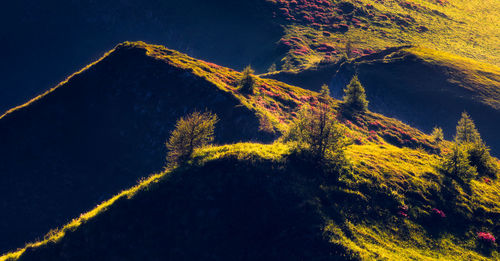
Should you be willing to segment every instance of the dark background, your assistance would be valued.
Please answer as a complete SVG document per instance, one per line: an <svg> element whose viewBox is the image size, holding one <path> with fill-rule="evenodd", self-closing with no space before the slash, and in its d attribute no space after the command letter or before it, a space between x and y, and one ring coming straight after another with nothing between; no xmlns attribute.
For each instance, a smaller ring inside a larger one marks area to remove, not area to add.
<svg viewBox="0 0 500 261"><path fill-rule="evenodd" d="M160 44L186 53L192 56L239 70L250 63L259 70L265 70L271 63L267 58L275 49L274 43L280 39L282 29L278 25L269 27L270 14L264 1L238 1L220 0L210 1L188 0L179 1L167 0L90 0L42 1L21 0L17 1L4 1L0 9L0 49L4 51L0 63L0 114L10 108L21 104L47 89L51 88L76 71L97 59L120 42L141 40L149 43Z"/></svg>

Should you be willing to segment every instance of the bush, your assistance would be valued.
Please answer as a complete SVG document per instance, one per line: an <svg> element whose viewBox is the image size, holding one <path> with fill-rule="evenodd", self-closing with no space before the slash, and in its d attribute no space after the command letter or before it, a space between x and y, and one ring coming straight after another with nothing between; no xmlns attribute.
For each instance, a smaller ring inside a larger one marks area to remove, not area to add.
<svg viewBox="0 0 500 261"><path fill-rule="evenodd" d="M432 137L434 142L437 143L439 143L444 140L444 136L442 128L438 127L434 127L434 128L431 134Z"/></svg>
<svg viewBox="0 0 500 261"><path fill-rule="evenodd" d="M297 142L300 148L310 152L313 158L313 160L324 163L328 159L332 159L336 161L342 161L344 158L344 150L348 143L345 135L345 131L335 118L334 113L328 105L322 104L317 108L304 107L299 113L298 117L291 126L288 132L285 136L285 140L292 140Z"/></svg>
<svg viewBox="0 0 500 261"><path fill-rule="evenodd" d="M254 72L254 70L249 66L247 66L242 73L242 76L239 81L239 88L242 93L253 94L254 92L254 88L255 80L253 76Z"/></svg>
<svg viewBox="0 0 500 261"><path fill-rule="evenodd" d="M195 148L201 147L211 143L214 139L214 134L215 124L217 123L218 119L217 115L210 112L199 113L201 112L195 112L185 117L181 117L177 122L166 145L169 151L167 158L168 163L171 165L182 164L191 156Z"/></svg>
<svg viewBox="0 0 500 261"><path fill-rule="evenodd" d="M330 94L330 90L328 85L327 84L323 84L321 87L321 88L320 92L319 97L325 100L326 99L330 98L331 97Z"/></svg>
<svg viewBox="0 0 500 261"><path fill-rule="evenodd" d="M469 160L467 150L464 148L465 147L455 143L450 153L444 155L443 159L440 166L440 170L452 178L468 183L477 173L476 168L471 165Z"/></svg>
<svg viewBox="0 0 500 261"><path fill-rule="evenodd" d="M366 98L366 94L364 88L359 81L358 77L357 75L352 78L350 82L344 90L345 94L344 98L344 102L343 104L345 109L352 114L359 112L365 112L368 107L368 102Z"/></svg>
<svg viewBox="0 0 500 261"><path fill-rule="evenodd" d="M472 167L473 165L477 170L478 174L495 178L498 171L497 166L493 160L490 154L490 149L482 142L478 141L474 143L469 143L465 145L468 154L468 158Z"/></svg>
<svg viewBox="0 0 500 261"><path fill-rule="evenodd" d="M490 233L484 232L479 232L477 235L479 241L484 242L482 243L494 245L496 244L496 240L494 236Z"/></svg>

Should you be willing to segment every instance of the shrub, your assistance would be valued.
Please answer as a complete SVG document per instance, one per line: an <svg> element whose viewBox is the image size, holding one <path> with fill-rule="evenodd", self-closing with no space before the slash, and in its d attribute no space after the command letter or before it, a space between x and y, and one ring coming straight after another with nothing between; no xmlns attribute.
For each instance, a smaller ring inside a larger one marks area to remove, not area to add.
<svg viewBox="0 0 500 261"><path fill-rule="evenodd" d="M469 143L465 145L468 154L468 158L472 167L473 165L477 170L478 174L495 178L498 171L497 166L493 160L490 154L490 149L482 142L478 141L474 143Z"/></svg>
<svg viewBox="0 0 500 261"><path fill-rule="evenodd" d="M434 217L441 218L446 218L446 214L443 211L436 208L432 208L434 209L431 209L431 212Z"/></svg>
<svg viewBox="0 0 500 261"><path fill-rule="evenodd" d="M477 233L478 240L483 243L489 244L492 245L496 244L496 238L490 233L484 232L481 232Z"/></svg>
<svg viewBox="0 0 500 261"><path fill-rule="evenodd" d="M271 72L276 72L277 71L277 67L275 63L274 63L268 68L268 72L273 73Z"/></svg>
<svg viewBox="0 0 500 261"><path fill-rule="evenodd" d="M438 127L434 127L432 132L431 135L435 143L439 143L444 140L444 136L442 128Z"/></svg>
<svg viewBox="0 0 500 261"><path fill-rule="evenodd" d="M255 81L253 74L254 74L254 70L249 66L248 66L242 71L242 76L239 81L239 88L241 92L249 94L253 94Z"/></svg>
<svg viewBox="0 0 500 261"><path fill-rule="evenodd" d="M361 85L357 75L355 75L347 86L344 90L345 94L344 99L344 106L348 111L352 113L361 112L365 112L368 107L368 102L366 98L365 88Z"/></svg>
<svg viewBox="0 0 500 261"><path fill-rule="evenodd" d="M319 96L324 99L327 99L331 97L330 94L330 90L328 85L327 84L323 84L321 87L321 88Z"/></svg>
<svg viewBox="0 0 500 261"><path fill-rule="evenodd" d="M348 143L344 129L333 116L334 114L330 107L325 104L321 104L316 108L304 107L299 113L297 118L291 126L288 132L285 136L285 140L292 140L297 142L301 149L304 149L310 152L314 159L320 162L324 162L328 157L332 156L337 160L343 160L344 156L344 150Z"/></svg>
<svg viewBox="0 0 500 261"><path fill-rule="evenodd" d="M185 117L181 117L177 122L166 145L169 151L167 158L168 163L171 165L182 164L191 156L195 148L201 147L211 143L214 139L214 129L218 119L217 115L210 112L199 113L201 112L195 112Z"/></svg>
<svg viewBox="0 0 500 261"><path fill-rule="evenodd" d="M470 181L477 173L476 168L470 165L470 161L469 160L467 150L464 148L465 147L455 143L450 152L444 156L440 166L441 171L453 178L466 182Z"/></svg>

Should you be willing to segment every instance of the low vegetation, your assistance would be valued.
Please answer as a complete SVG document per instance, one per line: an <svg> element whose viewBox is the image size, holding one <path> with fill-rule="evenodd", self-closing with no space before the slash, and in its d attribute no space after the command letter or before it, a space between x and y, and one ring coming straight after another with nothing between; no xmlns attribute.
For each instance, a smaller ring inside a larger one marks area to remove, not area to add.
<svg viewBox="0 0 500 261"><path fill-rule="evenodd" d="M176 124L166 145L169 151L168 153L167 160L171 165L182 164L190 157L195 149L210 144L214 139L214 133L215 125L218 120L217 115L210 112L206 112L202 113L198 112L193 112L193 113L179 119Z"/></svg>
<svg viewBox="0 0 500 261"><path fill-rule="evenodd" d="M469 116L459 121L455 142L446 141L439 129L428 135L399 121L369 111L362 85L355 77L346 89L346 99L342 102L329 97L327 86L321 93L304 90L275 81L235 71L197 60L164 48L129 42L125 47L133 46L158 59L210 81L214 87L232 95L267 122L267 128L285 134L271 144L239 143L216 146L210 144L218 134L215 130L217 115L197 112L180 118L167 144L170 161L183 164L172 164L163 172L143 180L136 186L117 195L59 229L53 230L42 240L3 256L0 260L105 260L115 257L126 259L205 259L232 260L236 257L245 257L252 260L324 260L335 258L349 260L455 260L459 259L482 260L500 259L496 238L500 235L500 181L497 176L499 161L487 154L488 150ZM242 93L240 82L247 75L253 78L253 92ZM494 176L480 169L487 164L494 167ZM347 106L357 112L346 117L342 112Z"/></svg>

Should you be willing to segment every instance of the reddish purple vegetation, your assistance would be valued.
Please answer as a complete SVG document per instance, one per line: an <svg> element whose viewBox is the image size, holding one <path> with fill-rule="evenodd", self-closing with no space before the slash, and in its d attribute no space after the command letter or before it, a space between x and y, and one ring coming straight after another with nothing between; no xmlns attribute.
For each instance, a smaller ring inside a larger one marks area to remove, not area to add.
<svg viewBox="0 0 500 261"><path fill-rule="evenodd" d="M479 240L485 243L494 244L496 243L496 239L491 233L485 232L480 232L476 234Z"/></svg>
<svg viewBox="0 0 500 261"><path fill-rule="evenodd" d="M294 0L290 1L286 0L268 0L278 6L278 13L286 20L292 22L296 22L309 24L315 27L322 27L326 29L335 31L340 30L348 30L348 23L360 26L361 22L357 19L349 20L340 15L344 13L341 8L337 8L338 4L334 4L328 0Z"/></svg>
<svg viewBox="0 0 500 261"><path fill-rule="evenodd" d="M409 209L408 206L404 205L400 206L397 208L399 209L398 214L399 215L405 218L408 218L409 217L408 212Z"/></svg>
<svg viewBox="0 0 500 261"><path fill-rule="evenodd" d="M384 129L387 127L381 123L379 122L381 121L375 120L377 121L373 121L369 123L370 127L377 129Z"/></svg>
<svg viewBox="0 0 500 261"><path fill-rule="evenodd" d="M434 216L441 218L446 218L446 216L444 212L443 211L436 208L433 208L431 211Z"/></svg>

